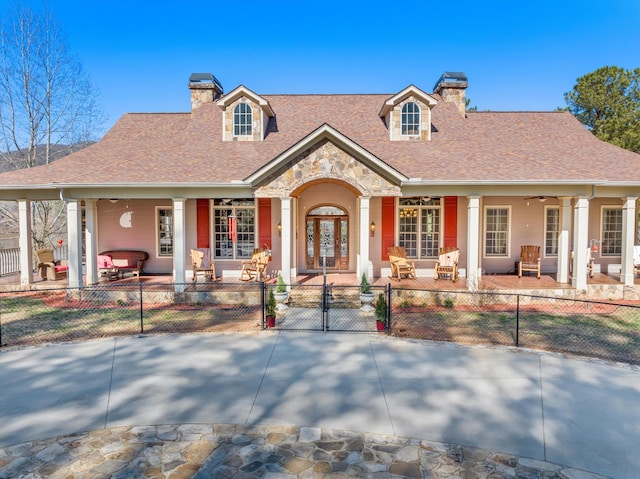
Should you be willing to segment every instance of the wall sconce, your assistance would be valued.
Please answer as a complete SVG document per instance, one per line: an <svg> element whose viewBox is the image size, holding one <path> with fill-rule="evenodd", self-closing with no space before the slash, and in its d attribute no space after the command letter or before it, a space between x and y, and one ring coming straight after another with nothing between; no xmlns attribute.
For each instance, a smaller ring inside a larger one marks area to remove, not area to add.
<svg viewBox="0 0 640 479"><path fill-rule="evenodd" d="M282 228L282 226L280 222L279 222L276 227L278 232L279 236L281 236Z"/></svg>
<svg viewBox="0 0 640 479"><path fill-rule="evenodd" d="M375 222L372 221L370 224L369 228L370 230L370 237L374 237L375 235L375 231L376 227Z"/></svg>

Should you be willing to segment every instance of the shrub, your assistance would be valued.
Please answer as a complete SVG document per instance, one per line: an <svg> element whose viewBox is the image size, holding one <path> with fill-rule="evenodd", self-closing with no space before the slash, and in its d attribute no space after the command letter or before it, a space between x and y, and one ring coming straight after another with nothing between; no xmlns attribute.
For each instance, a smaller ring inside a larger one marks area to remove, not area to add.
<svg viewBox="0 0 640 479"><path fill-rule="evenodd" d="M367 278L365 273L363 273L360 285L360 289L362 294L367 294L371 293L371 286Z"/></svg>

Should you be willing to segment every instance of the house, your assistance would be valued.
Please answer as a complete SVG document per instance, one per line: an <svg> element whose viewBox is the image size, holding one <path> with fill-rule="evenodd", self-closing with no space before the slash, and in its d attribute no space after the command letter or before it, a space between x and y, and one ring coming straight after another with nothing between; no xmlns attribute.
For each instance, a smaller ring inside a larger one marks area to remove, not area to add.
<svg viewBox="0 0 640 479"><path fill-rule="evenodd" d="M250 257L255 247L265 246L272 251L271 268L280 271L288 284L300 273L326 270L374 277L388 274L388 247L401 244L415 261L418 275L432 275L439 247L452 245L460 249L460 268L469 290L476 290L483 274L513 273L523 244L536 244L542 247L542 271L579 290L587 289L587 257L590 246L599 248L597 263L603 271L619 271L621 284L634 285L633 246L638 237L637 200L640 193L640 155L598 140L568 112L465 112L465 94L468 82L465 74L447 72L437 81L431 94L412 84L392 94L301 94L262 95L241 84L227 93L212 74L193 74L188 83L192 111L183 113L125 114L99 142L46 166L0 174L0 198L18 201L21 225L21 271L32 271L29 201L40 199L62 199L67 203L70 287L98 281L95 259L99 251L129 248L149 252L146 273L172 273L176 283L184 283L190 273L189 250L195 247L212 247L219 276L239 276L241 261ZM20 280L27 285L32 279L25 273Z"/></svg>

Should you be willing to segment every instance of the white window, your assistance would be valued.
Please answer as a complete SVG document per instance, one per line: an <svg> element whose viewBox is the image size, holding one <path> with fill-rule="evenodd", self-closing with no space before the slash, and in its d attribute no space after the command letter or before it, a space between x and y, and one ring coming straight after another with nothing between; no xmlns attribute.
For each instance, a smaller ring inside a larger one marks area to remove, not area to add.
<svg viewBox="0 0 640 479"><path fill-rule="evenodd" d="M222 259L238 259L251 258L255 247L256 239L255 222L256 214L254 198L247 199L215 199L213 212L215 257Z"/></svg>
<svg viewBox="0 0 640 479"><path fill-rule="evenodd" d="M173 256L174 239L173 222L173 209L170 207L156 207L157 240L156 249L158 257L169 257Z"/></svg>
<svg viewBox="0 0 640 479"><path fill-rule="evenodd" d="M490 257L505 257L509 256L510 214L510 207L506 206L487 206L485 209L485 256Z"/></svg>
<svg viewBox="0 0 640 479"><path fill-rule="evenodd" d="M601 240L601 245L600 254L603 256L620 256L622 252L622 207L603 207L602 212L601 227L602 225Z"/></svg>
<svg viewBox="0 0 640 479"><path fill-rule="evenodd" d="M551 206L545 206L545 246L544 255L550 257L558 255L558 246L560 221L559 220L559 207Z"/></svg>
<svg viewBox="0 0 640 479"><path fill-rule="evenodd" d="M234 109L233 123L234 125L234 136L248 136L252 135L252 111L251 106L245 103L239 103Z"/></svg>
<svg viewBox="0 0 640 479"><path fill-rule="evenodd" d="M401 121L401 134L404 136L420 136L420 107L414 102L408 102L402 106Z"/></svg>
<svg viewBox="0 0 640 479"><path fill-rule="evenodd" d="M439 252L441 233L441 203L440 198L421 198L401 198L399 206L399 245L406 249L407 257L420 259L437 257Z"/></svg>

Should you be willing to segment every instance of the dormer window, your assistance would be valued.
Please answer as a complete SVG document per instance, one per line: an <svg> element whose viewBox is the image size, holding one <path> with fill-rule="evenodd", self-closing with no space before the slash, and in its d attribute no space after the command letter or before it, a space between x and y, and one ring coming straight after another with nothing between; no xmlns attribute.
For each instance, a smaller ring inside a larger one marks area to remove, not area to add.
<svg viewBox="0 0 640 479"><path fill-rule="evenodd" d="M251 106L245 103L239 103L234 109L233 122L234 136L248 136L252 135L252 111Z"/></svg>
<svg viewBox="0 0 640 479"><path fill-rule="evenodd" d="M408 102L403 105L401 115L401 132L403 136L416 136L420 135L420 107L414 102Z"/></svg>

